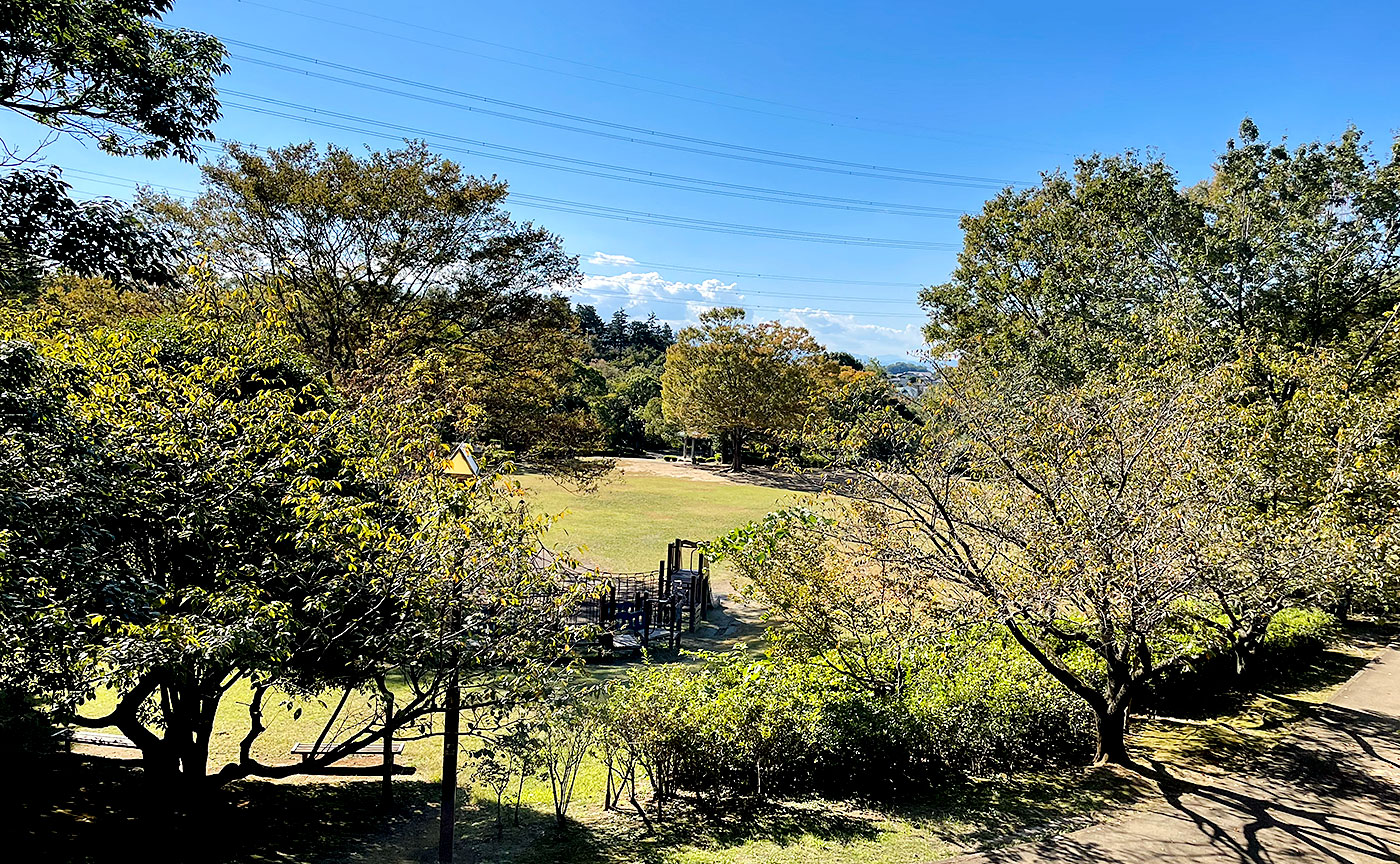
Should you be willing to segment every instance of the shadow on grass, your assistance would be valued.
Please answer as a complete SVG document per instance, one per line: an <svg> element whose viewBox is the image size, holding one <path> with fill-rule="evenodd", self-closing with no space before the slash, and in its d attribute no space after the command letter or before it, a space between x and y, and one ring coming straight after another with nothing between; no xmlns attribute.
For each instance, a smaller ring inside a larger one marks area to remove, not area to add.
<svg viewBox="0 0 1400 864"><path fill-rule="evenodd" d="M1070 830L1091 823L1100 812L1132 803L1150 789L1137 774L1114 768L1101 767L985 779L949 787L916 806L899 808L893 812L912 822L928 824L948 842L964 847L997 848L1040 834Z"/></svg>
<svg viewBox="0 0 1400 864"><path fill-rule="evenodd" d="M436 862L436 784L397 779L393 806L381 807L378 782L241 783L220 792L201 819L178 818L148 809L149 791L135 763L63 754L37 766L19 814L19 860L90 862L121 860L184 862L282 861L291 862ZM781 847L876 842L885 832L918 829L953 846L994 846L1048 831L1074 827L1096 811L1129 801L1138 793L1133 776L1099 769L973 781L952 785L914 801L884 807L819 800L773 802L740 808L699 810L688 797L668 802L650 835L634 813L608 813L580 801L566 829L557 830L551 813L523 807L517 826L508 822L497 840L494 807L467 800L458 810L456 859L467 864L618 864L624 862L665 862L687 853L701 857L757 843Z"/></svg>
<svg viewBox="0 0 1400 864"><path fill-rule="evenodd" d="M360 853L389 842L396 830L425 813L436 790L435 784L396 780L393 805L382 807L378 782L351 781L297 784L249 781L215 792L199 815L178 815L153 807L151 791L137 762L69 754L57 754L35 760L27 767L25 792L17 811L19 861L86 862L135 861L166 862L228 862L266 859L290 862L342 860L351 848Z"/></svg>

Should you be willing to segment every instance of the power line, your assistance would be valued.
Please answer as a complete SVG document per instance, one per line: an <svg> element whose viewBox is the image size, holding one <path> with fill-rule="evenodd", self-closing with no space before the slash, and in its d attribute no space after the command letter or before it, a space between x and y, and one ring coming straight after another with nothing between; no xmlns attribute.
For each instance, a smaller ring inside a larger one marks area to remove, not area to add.
<svg viewBox="0 0 1400 864"><path fill-rule="evenodd" d="M430 27L390 17L317 0L301 0L306 3L470 42L591 69L721 96L847 119L861 120L862 118L820 108L815 108L711 88L628 71L486 40L436 27ZM325 23L329 23L432 47L436 47L507 63L513 62L493 57L369 28L348 24L342 21L290 10L254 0L237 0L239 2ZM540 70L566 75L570 74L538 66L529 66ZM584 77L583 79L611 84L616 82ZM671 95L657 91L643 90L660 95ZM728 107L737 107L714 103L708 103Z"/></svg>
<svg viewBox="0 0 1400 864"><path fill-rule="evenodd" d="M813 114L825 115L838 120L822 120L814 117L759 109L642 87L467 50L462 48L350 23L342 19L330 18L292 10L256 0L236 0L238 2L305 19L441 50L634 91L740 111L852 129L936 140L993 140L1049 151L1053 149L1044 144L1011 138L955 132L905 122L863 117L823 108L817 108L667 79L495 42L432 26L428 26L318 0L300 0L305 3L455 39L549 60L659 84ZM914 134L881 127L899 127L937 134ZM876 125L856 125L842 120Z"/></svg>
<svg viewBox="0 0 1400 864"><path fill-rule="evenodd" d="M731 271L718 271L644 262L634 261L630 264L685 270L745 277L854 285L870 287L917 287L917 283L899 283L858 280L836 280L806 277L735 273ZM156 188L193 194L199 193L184 187L144 182L131 178L100 172L69 168L64 173L77 174L87 182L126 187L150 186ZM744 294L765 297L827 301L847 299L827 297L815 294L754 290L746 290ZM619 297L632 296L624 291L620 292L610 288L588 288L586 293ZM906 304L912 301L890 298L859 298L860 303L893 303ZM737 293L739 289L725 287L716 289L716 293ZM602 278L609 278L608 274L584 274ZM841 312L838 314L866 314L858 312ZM874 315L901 314L893 313L868 313ZM779 308L775 307L754 307L759 308Z"/></svg>
<svg viewBox="0 0 1400 864"><path fill-rule="evenodd" d="M829 234L695 219L671 215L628 210L600 205L512 193L512 197L540 209L637 223L743 236L860 246L937 251L956 251L960 246L948 243L887 238L876 238ZM240 108L334 128L350 129L348 127L266 110L233 105ZM383 135L369 130L353 130L364 134ZM440 147L446 150L455 149L450 147Z"/></svg>
<svg viewBox="0 0 1400 864"><path fill-rule="evenodd" d="M570 201L515 193L513 197L541 209L695 230L779 239L917 250L934 250L951 251L962 247L953 244L923 241L841 235L702 220Z"/></svg>
<svg viewBox="0 0 1400 864"><path fill-rule="evenodd" d="M580 175L749 200L832 209L924 218L956 218L966 211L957 209L827 196L697 178L632 168L491 143L443 132L418 128L250 93L226 87L223 93L274 105L391 129L407 135L451 140L489 149L537 157L585 167L571 168L530 159L458 148L456 152ZM225 99L226 106L268 115L311 122L305 118L243 104ZM625 172L639 176L628 177L589 169L589 167ZM691 183L713 188L696 188L682 183ZM367 131L337 126L348 131Z"/></svg>
<svg viewBox="0 0 1400 864"><path fill-rule="evenodd" d="M277 56L482 103L578 123L582 123L647 137L639 138L479 108L290 66L234 53L235 59L350 86L492 116L616 140L717 157L832 173L897 181L930 183L978 188L994 188L1010 185L1026 185L1017 181L860 163L755 147L650 129L499 99L383 73L225 37L224 42ZM731 153L707 150L702 147L736 151ZM666 142L682 142L696 147Z"/></svg>

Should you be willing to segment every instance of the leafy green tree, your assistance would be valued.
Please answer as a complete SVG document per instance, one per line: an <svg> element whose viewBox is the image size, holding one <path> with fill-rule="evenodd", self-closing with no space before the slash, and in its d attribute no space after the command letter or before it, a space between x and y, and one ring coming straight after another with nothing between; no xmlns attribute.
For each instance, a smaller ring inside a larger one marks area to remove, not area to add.
<svg viewBox="0 0 1400 864"><path fill-rule="evenodd" d="M228 71L225 49L217 39L201 33L162 26L159 20L172 8L173 0L137 0L118 3L107 0L13 0L0 8L0 105L60 133L95 141L104 152L157 158L173 155L191 163L198 158L200 141L213 141L212 125L221 116L214 80ZM6 144L7 154L14 159L16 150Z"/></svg>
<svg viewBox="0 0 1400 864"><path fill-rule="evenodd" d="M590 305L580 304L574 310L579 322L579 330L589 341L595 354L599 351L605 330L605 325L594 306Z"/></svg>
<svg viewBox="0 0 1400 864"><path fill-rule="evenodd" d="M149 215L109 198L78 202L69 197L70 188L56 168L17 170L0 177L0 290L9 295L31 298L37 295L43 275L59 270L83 277L102 277L121 288L132 284L171 285L177 277L172 238L150 222Z"/></svg>
<svg viewBox="0 0 1400 864"><path fill-rule="evenodd" d="M972 355L1013 367L1028 358L1043 375L1065 382L1118 363L1160 361L1185 344L1161 338L1165 331L1210 333L1211 339L1190 340L1197 354L1189 359L1208 366L1268 344L1288 350L1347 345L1359 356L1400 300L1400 140L1386 163L1372 158L1355 128L1334 142L1289 147L1262 141L1253 122L1244 121L1238 142L1230 140L1208 181L1184 190L1169 165L1131 153L1078 159L1073 175L1049 174L1038 188L1004 191L962 222L966 243L951 281L925 290L920 297L931 315L926 333L936 352Z"/></svg>
<svg viewBox="0 0 1400 864"><path fill-rule="evenodd" d="M930 616L949 622L971 619L1001 624L1023 650L1095 713L1098 762L1125 763L1130 759L1124 738L1129 714L1152 681L1196 656L1204 645L1181 635L1182 606L1199 597L1205 573L1198 565L1231 494L1211 484L1211 456L1197 445L1210 426L1202 404L1218 397L1179 374L1095 374L1073 388L1053 385L1034 372L983 368L969 358L945 373L945 385L920 422L903 422L893 408L859 415L831 435L838 466L849 482L841 491L852 503L834 520L836 539L892 581L923 578L940 601L924 607Z"/></svg>
<svg viewBox="0 0 1400 864"><path fill-rule="evenodd" d="M45 693L82 726L116 726L140 747L148 776L166 791L193 793L248 776L280 777L317 769L440 710L449 668L462 669L468 707L498 705L510 687L536 687L550 675L531 660L557 658L556 604L534 602L540 596L563 598L537 560L533 519L486 479L466 486L444 476L432 405L369 397L349 405L329 390L286 333L231 323L230 310L214 310L129 332L99 330L76 338L25 319L37 354L81 371L83 385L45 398L68 407L101 446L75 460L82 480L112 478L93 493L104 506L77 518L78 535L93 536L91 559L60 566L47 546L13 546L3 586L7 643L40 636L37 647L67 646L66 668L77 680ZM326 752L298 765L266 765L252 751L266 727L271 692L312 700L327 691L366 694L379 710L349 719ZM235 684L251 691L237 759L208 771L209 748L219 707ZM116 706L102 717L81 710L98 686L116 689ZM59 435L21 441L30 451L53 447ZM407 692L390 690L390 673L407 683ZM21 656L24 667L44 669L43 659Z"/></svg>
<svg viewBox="0 0 1400 864"><path fill-rule="evenodd" d="M698 326L683 329L668 352L662 379L662 403L665 417L691 434L720 435L731 447L731 469L743 471L743 447L757 436L773 435L798 427L817 405L818 397L836 376L823 348L804 328L783 326L773 322L746 324L744 309L730 308L714 309L701 314Z"/></svg>
<svg viewBox="0 0 1400 864"><path fill-rule="evenodd" d="M31 692L67 692L74 689L86 622L80 615L67 614L69 604L87 597L100 588L90 578L79 580L71 577L101 572L105 539L123 519L114 503L119 481L101 456L102 429L76 412L70 398L82 390L84 378L81 368L43 355L32 342L11 338L0 344L0 423L4 423L0 463L0 633L5 651L0 656L0 682Z"/></svg>
<svg viewBox="0 0 1400 864"><path fill-rule="evenodd" d="M428 383L460 424L455 435L499 441L516 450L572 450L597 441L584 403L570 398L569 385L581 347L568 301L555 291L578 279L577 260L566 254L559 238L536 225L514 221L505 210L506 183L468 175L418 142L360 157L334 145L321 150L308 143L260 152L232 145L222 161L204 167L205 191L190 206L166 197L150 201L207 253L215 272L229 274L283 317L331 381L359 389L412 380Z"/></svg>

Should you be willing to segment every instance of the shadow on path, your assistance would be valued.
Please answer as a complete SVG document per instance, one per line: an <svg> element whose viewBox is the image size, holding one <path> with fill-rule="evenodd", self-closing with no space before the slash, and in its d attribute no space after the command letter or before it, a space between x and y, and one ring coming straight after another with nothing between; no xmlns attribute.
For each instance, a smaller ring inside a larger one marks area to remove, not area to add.
<svg viewBox="0 0 1400 864"><path fill-rule="evenodd" d="M1133 812L1117 822L1030 844L966 856L962 862L1143 862L1253 862L1308 861L1359 864L1366 862L1400 862L1400 716L1391 713L1396 696L1392 682L1400 671L1400 651L1390 648L1339 693L1344 703L1312 706L1315 717L1303 729L1271 748L1240 762L1230 773L1210 774L1173 769L1155 760L1135 771L1156 786L1160 797L1153 810ZM1357 707L1373 703L1380 708Z"/></svg>

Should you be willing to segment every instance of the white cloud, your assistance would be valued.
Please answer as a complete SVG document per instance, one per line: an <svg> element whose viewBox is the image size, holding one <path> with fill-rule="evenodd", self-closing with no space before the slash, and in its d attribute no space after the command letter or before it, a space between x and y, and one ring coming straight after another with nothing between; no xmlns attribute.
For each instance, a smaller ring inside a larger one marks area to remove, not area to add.
<svg viewBox="0 0 1400 864"><path fill-rule="evenodd" d="M635 259L624 255L618 255L600 252L597 252L588 259L588 263L603 266L630 266L636 264Z"/></svg>
<svg viewBox="0 0 1400 864"><path fill-rule="evenodd" d="M669 303L657 308L658 315L677 329L695 323L703 312L724 305L744 305L745 295L737 291L737 282L725 282L713 278L698 282L671 281L656 272L628 272L607 275L589 274L571 290L577 300L594 303L605 317L615 308L636 309L662 300L685 304L685 320L666 317L668 311L679 311ZM922 327L925 322L921 315L911 315L903 326L873 323L868 318L811 307L795 307L779 312L752 308L748 317L751 321L778 320L787 325L803 326L831 350L846 351L858 357L917 359L925 347ZM586 260L594 266L624 268L637 266L636 259L625 255L597 252ZM778 305L761 295L754 298L754 303ZM897 317L883 320L900 321Z"/></svg>
<svg viewBox="0 0 1400 864"><path fill-rule="evenodd" d="M715 300L723 293L733 292L737 285L712 278L694 283L666 280L657 272L641 273L627 272L614 275L586 275L582 281L574 290L575 295L582 295L604 305L619 304L627 308L638 306L652 300L665 300L670 299L685 300L695 296L708 300Z"/></svg>
<svg viewBox="0 0 1400 864"><path fill-rule="evenodd" d="M793 308L777 316L784 324L806 327L816 338L830 349L846 351L858 357L878 356L917 359L925 344L922 328L924 321L920 319L911 320L902 327L896 327L859 321L855 316L814 308Z"/></svg>

